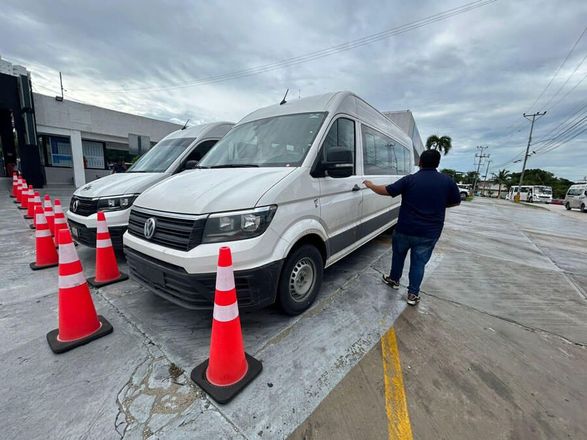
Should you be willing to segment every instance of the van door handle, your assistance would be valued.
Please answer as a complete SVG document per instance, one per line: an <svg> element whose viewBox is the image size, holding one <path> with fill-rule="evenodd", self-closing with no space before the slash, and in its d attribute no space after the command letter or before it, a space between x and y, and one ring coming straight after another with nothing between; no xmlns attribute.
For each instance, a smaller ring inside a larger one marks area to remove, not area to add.
<svg viewBox="0 0 587 440"><path fill-rule="evenodd" d="M361 189L356 183L352 189L353 192L358 191Z"/></svg>

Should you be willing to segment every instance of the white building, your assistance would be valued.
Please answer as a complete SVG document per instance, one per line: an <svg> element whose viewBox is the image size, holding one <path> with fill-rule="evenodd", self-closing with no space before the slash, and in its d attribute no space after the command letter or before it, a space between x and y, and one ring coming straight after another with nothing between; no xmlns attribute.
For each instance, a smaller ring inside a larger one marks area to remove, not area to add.
<svg viewBox="0 0 587 440"><path fill-rule="evenodd" d="M31 76L25 67L13 64L0 58L0 176L10 176L15 169L19 169L30 184L39 187L46 184L72 184L77 187L109 173L109 165L119 161L130 162L133 157L145 151L172 131L178 130L182 126L172 123L148 118L32 92Z"/></svg>
<svg viewBox="0 0 587 440"><path fill-rule="evenodd" d="M180 129L180 125L67 100L58 101L54 97L33 93L34 100L38 141L41 152L41 161L44 167L47 183L74 183L76 187L109 173L108 165L120 160L129 161L133 153L138 154L145 151L172 131Z"/></svg>

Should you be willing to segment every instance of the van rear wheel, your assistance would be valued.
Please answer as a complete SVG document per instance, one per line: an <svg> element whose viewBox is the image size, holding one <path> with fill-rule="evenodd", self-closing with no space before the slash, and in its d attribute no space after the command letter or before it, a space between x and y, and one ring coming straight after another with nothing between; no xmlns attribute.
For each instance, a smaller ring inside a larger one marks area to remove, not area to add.
<svg viewBox="0 0 587 440"><path fill-rule="evenodd" d="M586 213L587 211L586 206L585 208L585 204L581 204L580 210L582 211L580 212Z"/></svg>
<svg viewBox="0 0 587 440"><path fill-rule="evenodd" d="M566 210L571 210L571 208L569 202L566 202L565 205Z"/></svg>
<svg viewBox="0 0 587 440"><path fill-rule="evenodd" d="M278 299L281 309L288 315L298 315L307 309L314 301L320 289L322 281L324 264L320 253L317 248L309 244L305 244L294 250L287 258L281 273L278 289Z"/></svg>

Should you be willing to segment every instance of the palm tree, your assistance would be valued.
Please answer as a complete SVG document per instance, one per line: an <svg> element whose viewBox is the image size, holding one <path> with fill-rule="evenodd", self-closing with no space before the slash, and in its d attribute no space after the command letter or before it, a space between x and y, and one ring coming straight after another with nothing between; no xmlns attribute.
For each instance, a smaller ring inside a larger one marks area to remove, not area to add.
<svg viewBox="0 0 587 440"><path fill-rule="evenodd" d="M448 154L448 153L452 147L452 141L451 137L447 136L438 137L437 135L432 135L427 139L426 144L426 149L435 149L440 152L444 152L444 155Z"/></svg>
<svg viewBox="0 0 587 440"><path fill-rule="evenodd" d="M497 174L493 172L493 177L499 185L498 192L498 200L500 197L502 184L507 184L510 176L510 171L509 171L505 169L501 169Z"/></svg>

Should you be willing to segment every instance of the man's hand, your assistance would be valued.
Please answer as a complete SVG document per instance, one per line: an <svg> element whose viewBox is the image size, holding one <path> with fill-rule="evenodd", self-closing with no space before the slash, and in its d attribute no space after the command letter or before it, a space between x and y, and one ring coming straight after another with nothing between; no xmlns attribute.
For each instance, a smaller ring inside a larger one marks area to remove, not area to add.
<svg viewBox="0 0 587 440"><path fill-rule="evenodd" d="M366 187L370 189L374 192L380 195L389 196L389 193L388 193L385 185L376 185L372 182L369 180L364 180L363 183Z"/></svg>

